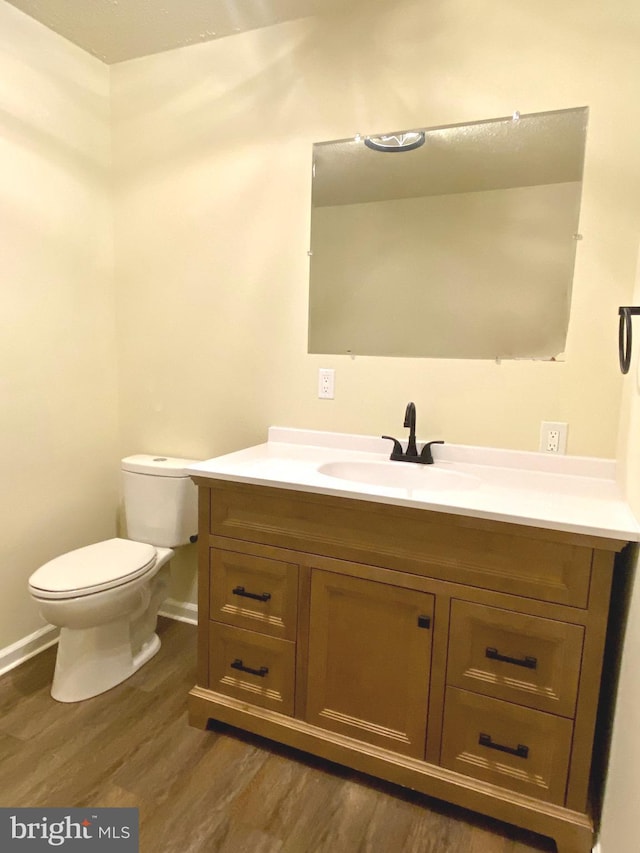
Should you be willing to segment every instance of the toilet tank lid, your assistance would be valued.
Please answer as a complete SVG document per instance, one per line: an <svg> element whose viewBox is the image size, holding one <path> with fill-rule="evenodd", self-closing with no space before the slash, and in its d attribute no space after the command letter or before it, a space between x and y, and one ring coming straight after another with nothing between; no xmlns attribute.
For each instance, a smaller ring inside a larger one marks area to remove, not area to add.
<svg viewBox="0 0 640 853"><path fill-rule="evenodd" d="M122 470L130 472L147 474L159 476L178 477L189 477L186 468L200 460L189 459L148 454L138 454L126 457L121 460L121 464Z"/></svg>

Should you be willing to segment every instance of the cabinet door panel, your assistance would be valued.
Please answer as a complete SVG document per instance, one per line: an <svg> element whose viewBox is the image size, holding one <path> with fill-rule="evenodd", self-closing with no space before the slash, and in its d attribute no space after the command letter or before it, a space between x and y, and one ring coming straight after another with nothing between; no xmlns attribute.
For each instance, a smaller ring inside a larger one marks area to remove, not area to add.
<svg viewBox="0 0 640 853"><path fill-rule="evenodd" d="M312 576L310 627L307 720L313 724L414 757L424 758L432 641L433 595L314 569Z"/></svg>

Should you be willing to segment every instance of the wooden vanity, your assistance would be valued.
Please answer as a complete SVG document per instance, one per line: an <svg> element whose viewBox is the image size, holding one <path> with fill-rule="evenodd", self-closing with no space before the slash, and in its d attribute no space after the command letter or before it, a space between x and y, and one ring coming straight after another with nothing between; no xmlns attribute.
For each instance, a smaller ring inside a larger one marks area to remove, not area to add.
<svg viewBox="0 0 640 853"><path fill-rule="evenodd" d="M559 853L590 853L594 826L589 811L589 785L614 559L626 541L351 498L194 476L200 492L198 682L189 695L190 724L204 728L211 718L550 837L556 841Z"/></svg>

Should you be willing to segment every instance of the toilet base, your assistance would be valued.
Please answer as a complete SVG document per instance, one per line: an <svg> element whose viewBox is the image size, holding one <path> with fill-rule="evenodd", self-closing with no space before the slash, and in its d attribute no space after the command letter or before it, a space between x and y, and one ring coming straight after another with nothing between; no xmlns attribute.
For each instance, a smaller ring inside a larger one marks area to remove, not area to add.
<svg viewBox="0 0 640 853"><path fill-rule="evenodd" d="M144 643L135 656L131 654L130 624L128 620L88 629L61 628L60 637L51 694L56 701L70 703L86 700L109 690L126 680L145 664L159 651L161 644L159 637L154 633Z"/></svg>
<svg viewBox="0 0 640 853"><path fill-rule="evenodd" d="M133 672L135 672L151 659L160 650L161 642L157 634L153 633L149 639L135 656L133 660Z"/></svg>

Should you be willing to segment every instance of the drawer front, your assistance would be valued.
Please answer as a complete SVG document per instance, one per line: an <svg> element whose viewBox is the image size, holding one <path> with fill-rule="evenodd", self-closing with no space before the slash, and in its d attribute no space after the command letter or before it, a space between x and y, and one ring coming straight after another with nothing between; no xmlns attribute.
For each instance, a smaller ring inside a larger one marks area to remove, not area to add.
<svg viewBox="0 0 640 853"><path fill-rule="evenodd" d="M561 805L564 803L573 727L571 720L449 687L446 694L441 763L444 767L529 796Z"/></svg>
<svg viewBox="0 0 640 853"><path fill-rule="evenodd" d="M556 534L509 524L501 524L406 507L402 508L374 503L242 484L218 485L211 490L210 532L214 535L374 565L551 602L586 608L591 572L592 549L574 539L565 542Z"/></svg>
<svg viewBox="0 0 640 853"><path fill-rule="evenodd" d="M584 629L580 626L461 601L454 600L452 604L447 679L449 685L568 717L574 717L581 662Z"/></svg>
<svg viewBox="0 0 640 853"><path fill-rule="evenodd" d="M256 705L274 710L287 715L293 715L294 707L295 643L216 623L209 623L209 661L210 689Z"/></svg>
<svg viewBox="0 0 640 853"><path fill-rule="evenodd" d="M298 575L297 565L270 559L217 549L210 549L211 590L210 601L210 619L289 640L295 640L297 605Z"/></svg>

